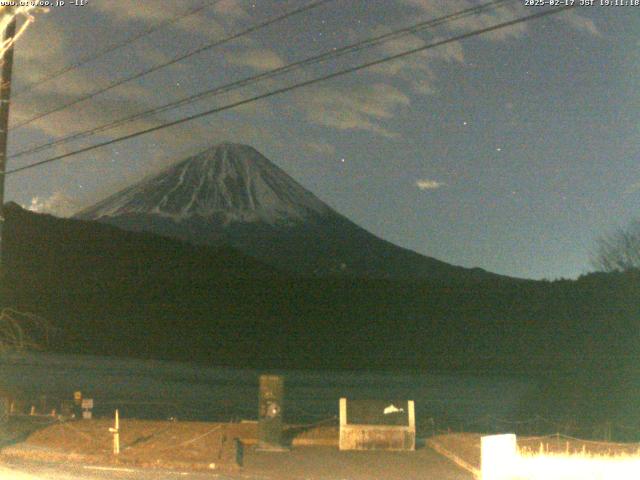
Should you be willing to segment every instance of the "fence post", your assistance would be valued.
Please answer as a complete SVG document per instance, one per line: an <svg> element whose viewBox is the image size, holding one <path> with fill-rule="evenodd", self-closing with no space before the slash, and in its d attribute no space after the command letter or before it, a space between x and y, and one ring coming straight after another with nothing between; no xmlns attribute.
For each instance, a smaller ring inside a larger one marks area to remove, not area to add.
<svg viewBox="0 0 640 480"><path fill-rule="evenodd" d="M119 412L117 408L115 411L115 423L114 427L108 429L113 435L113 451L114 455L118 455L120 452L119 429Z"/></svg>

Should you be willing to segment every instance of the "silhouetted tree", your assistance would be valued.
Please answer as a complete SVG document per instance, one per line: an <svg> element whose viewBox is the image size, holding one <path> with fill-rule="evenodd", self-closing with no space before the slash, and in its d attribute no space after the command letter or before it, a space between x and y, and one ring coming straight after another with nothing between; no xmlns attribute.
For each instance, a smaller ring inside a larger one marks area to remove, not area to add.
<svg viewBox="0 0 640 480"><path fill-rule="evenodd" d="M623 272L640 269L640 221L636 220L628 226L624 228L619 228L612 233L608 235L601 237L597 240L597 245L593 256L592 263L596 269L608 272L618 271Z"/></svg>
<svg viewBox="0 0 640 480"><path fill-rule="evenodd" d="M51 331L51 327L48 321L41 317L27 312L23 312L10 308L3 308L0 312L0 353L7 350L42 349L48 346Z"/></svg>
<svg viewBox="0 0 640 480"><path fill-rule="evenodd" d="M0 312L0 354L9 351L35 349L39 350L48 346L50 333L52 329L48 321L41 317L31 313L18 311L12 308L3 308ZM0 393L0 436L4 433L2 426L8 421L11 403L16 399L16 393L1 388Z"/></svg>

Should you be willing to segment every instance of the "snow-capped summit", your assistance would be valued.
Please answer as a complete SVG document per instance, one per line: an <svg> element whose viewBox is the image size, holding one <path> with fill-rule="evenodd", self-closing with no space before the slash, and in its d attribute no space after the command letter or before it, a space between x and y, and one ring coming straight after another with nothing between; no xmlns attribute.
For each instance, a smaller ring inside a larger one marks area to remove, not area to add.
<svg viewBox="0 0 640 480"><path fill-rule="evenodd" d="M76 218L91 219L129 215L152 215L166 218L179 222L193 217L216 218L216 223L227 224L233 222L263 222L273 226L303 221L307 218L328 213L330 209L320 200L252 147L233 143L223 143L169 167L154 177L144 180L111 196L94 206L79 213Z"/></svg>
<svg viewBox="0 0 640 480"><path fill-rule="evenodd" d="M180 162L154 176L141 181L76 214L77 219L101 221L127 230L144 231L180 239L194 244L229 245L264 262L285 270L306 274L354 275L383 278L426 278L439 279L484 278L490 274L480 270L457 267L394 245L373 235L329 207L252 147L230 143L223 143Z"/></svg>

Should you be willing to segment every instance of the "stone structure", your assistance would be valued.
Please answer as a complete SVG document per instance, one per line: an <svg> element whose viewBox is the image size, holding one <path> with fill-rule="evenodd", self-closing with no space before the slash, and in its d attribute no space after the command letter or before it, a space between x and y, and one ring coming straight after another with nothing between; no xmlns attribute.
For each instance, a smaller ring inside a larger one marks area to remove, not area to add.
<svg viewBox="0 0 640 480"><path fill-rule="evenodd" d="M340 398L340 423L339 446L340 450L415 450L415 412L414 401L350 400Z"/></svg>

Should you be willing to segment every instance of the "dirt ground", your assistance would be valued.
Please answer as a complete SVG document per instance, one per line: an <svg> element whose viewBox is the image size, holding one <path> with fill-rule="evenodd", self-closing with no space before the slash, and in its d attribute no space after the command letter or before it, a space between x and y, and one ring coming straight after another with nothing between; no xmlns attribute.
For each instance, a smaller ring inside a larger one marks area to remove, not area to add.
<svg viewBox="0 0 640 480"><path fill-rule="evenodd" d="M221 473L230 478L253 478L287 480L310 479L325 480L338 478L353 480L379 478L404 480L430 478L449 480L471 479L479 473L481 434L466 433L437 435L426 440L427 448L419 448L414 452L341 452L337 449L339 433L337 422L318 425L293 425L284 427L284 443L290 447L283 452L262 452L257 449L257 422L223 423L153 421L123 419L120 424L121 454L113 456L113 435L108 429L114 425L111 419L82 420L59 423L47 418L22 419L10 423L4 430L6 439L0 455L5 459L19 459L30 461L183 469ZM598 454L637 454L640 444L621 444L590 441L555 435L542 437L518 437L518 447L523 450L565 453L570 452Z"/></svg>
<svg viewBox="0 0 640 480"><path fill-rule="evenodd" d="M258 475L275 480L423 480L427 479L442 480L474 480L473 475L455 465L446 458L429 448L420 448L414 452L364 451L340 451L331 447L294 447L290 452L283 454L253 452L248 455L243 473L250 475Z"/></svg>
<svg viewBox="0 0 640 480"><path fill-rule="evenodd" d="M421 448L414 452L338 452L338 425L302 426L289 426L285 428L285 442L291 447L283 452L262 452L257 449L257 426L255 422L233 423L210 423L128 420L121 420L121 453L116 459L112 452L113 438L108 429L113 426L113 421L97 419L53 424L39 428L23 439L2 448L2 456L6 459L19 459L44 462L55 462L183 469L219 472L230 477L288 480L312 479L317 480L339 479L360 480L375 478L405 480L431 478L446 480L467 480L473 477L430 448ZM242 445L239 453L237 446Z"/></svg>
<svg viewBox="0 0 640 480"><path fill-rule="evenodd" d="M3 449L3 454L17 456L21 452L45 461L57 461L70 458L88 463L108 463L200 469L235 469L242 460L239 456L244 449L257 443L257 422L221 423L155 421L124 419L120 421L120 453L116 458L113 454L113 435L108 429L114 425L112 419L97 419L55 423L38 428L13 445ZM284 432L284 442L290 445L337 445L338 435L337 426L288 426Z"/></svg>

